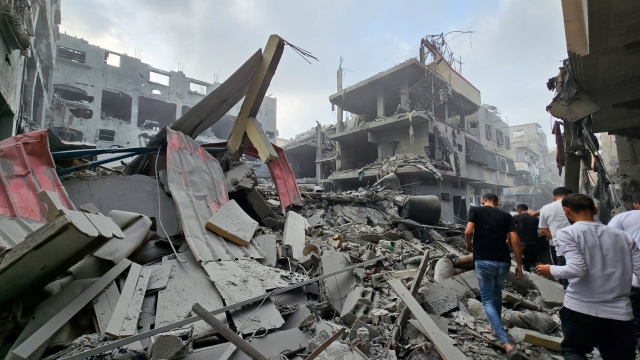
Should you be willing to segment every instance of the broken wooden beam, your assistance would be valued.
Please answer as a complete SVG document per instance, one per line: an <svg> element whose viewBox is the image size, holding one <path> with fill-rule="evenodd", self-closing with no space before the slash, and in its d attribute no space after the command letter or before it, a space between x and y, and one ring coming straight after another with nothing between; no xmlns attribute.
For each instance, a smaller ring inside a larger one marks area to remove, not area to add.
<svg viewBox="0 0 640 360"><path fill-rule="evenodd" d="M115 266L93 284L79 296L70 303L60 312L34 333L34 334L13 350L13 354L23 359L27 359L35 351L46 341L51 337L79 311L83 308L118 276L133 263L129 259L124 259Z"/></svg>
<svg viewBox="0 0 640 360"><path fill-rule="evenodd" d="M419 324L423 327L427 336L431 341L440 355L446 360L463 360L468 358L453 344L455 342L448 335L441 331L437 325L432 319L424 310L400 280L391 278L387 280L391 287L406 305L407 307L414 315Z"/></svg>
<svg viewBox="0 0 640 360"><path fill-rule="evenodd" d="M267 360L267 358L250 345L243 339L209 312L197 303L192 306L192 311L208 324L218 331L219 335L223 337L234 345L248 356L255 360Z"/></svg>
<svg viewBox="0 0 640 360"><path fill-rule="evenodd" d="M227 150L233 159L239 159L243 152L247 139L247 135L258 150L261 160L265 163L271 162L277 159L277 155L270 141L265 142L259 133L262 129L254 125L258 122L254 121L256 117L267 90L273 77L284 50L285 42L282 38L277 35L271 35L262 55L260 63L251 81L246 95L227 142Z"/></svg>
<svg viewBox="0 0 640 360"><path fill-rule="evenodd" d="M345 330L345 328L340 328L337 332L332 335L307 357L306 360L313 360L319 355L330 345L336 340L344 334Z"/></svg>

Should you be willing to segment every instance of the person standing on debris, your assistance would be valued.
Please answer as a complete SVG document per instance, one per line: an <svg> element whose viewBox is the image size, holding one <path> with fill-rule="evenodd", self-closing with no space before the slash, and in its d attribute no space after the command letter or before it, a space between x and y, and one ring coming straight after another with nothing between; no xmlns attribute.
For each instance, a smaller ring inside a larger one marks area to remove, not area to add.
<svg viewBox="0 0 640 360"><path fill-rule="evenodd" d="M615 216L609 221L608 226L626 232L635 242L640 249L640 194L635 194L633 197L633 210L621 213ZM634 324L636 344L636 348L640 351L640 278L633 276L630 298L634 319Z"/></svg>
<svg viewBox="0 0 640 360"><path fill-rule="evenodd" d="M505 347L508 359L520 359L519 352L509 344L507 334L502 325L501 319L502 301L502 287L505 282L511 266L511 260L508 243L511 243L517 264L516 269L516 279L522 278L522 266L520 241L516 232L513 217L508 213L497 208L499 204L499 199L497 195L489 193L482 197L482 206L470 208L465 236L467 251L473 252L476 270L483 306L490 323L499 340Z"/></svg>
<svg viewBox="0 0 640 360"><path fill-rule="evenodd" d="M564 359L587 359L586 354L591 353L594 347L598 348L604 360L635 360L635 341L632 309L629 297L633 275L640 276L640 249L627 233L594 221L594 216L597 212L593 199L583 194L572 194L563 198L561 203L568 219L573 224L555 233L555 239L560 242L567 265L538 265L536 269L539 275L569 280L560 316L564 337L561 347Z"/></svg>
<svg viewBox="0 0 640 360"><path fill-rule="evenodd" d="M528 206L525 204L519 204L517 207L518 214L513 217L514 219L517 233L522 245L522 253L524 270L531 272L531 268L536 266L539 263L545 244L541 242L538 232L539 223L539 219L533 216L528 213Z"/></svg>

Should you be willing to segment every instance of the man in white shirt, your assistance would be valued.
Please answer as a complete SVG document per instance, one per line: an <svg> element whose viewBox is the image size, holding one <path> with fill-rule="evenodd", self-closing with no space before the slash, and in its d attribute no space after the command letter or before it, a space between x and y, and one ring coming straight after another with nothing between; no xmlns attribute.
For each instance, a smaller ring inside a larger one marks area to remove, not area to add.
<svg viewBox="0 0 640 360"><path fill-rule="evenodd" d="M563 266L540 265L536 267L538 274L558 278L568 279L569 283L560 314L564 337L561 346L564 359L587 359L586 354L591 353L594 347L598 348L604 360L635 360L635 342L633 317L629 295L633 275L640 276L640 250L628 234L594 221L597 210L592 199L584 194L572 194L563 198L562 205L567 217L573 224L555 233L555 239L560 242L567 264Z"/></svg>
<svg viewBox="0 0 640 360"><path fill-rule="evenodd" d="M608 224L609 226L627 233L635 242L638 247L640 247L640 193L633 196L633 210L621 213L613 217ZM640 350L640 279L634 275L632 283L632 287L630 297L634 318L634 323L636 342L636 348Z"/></svg>

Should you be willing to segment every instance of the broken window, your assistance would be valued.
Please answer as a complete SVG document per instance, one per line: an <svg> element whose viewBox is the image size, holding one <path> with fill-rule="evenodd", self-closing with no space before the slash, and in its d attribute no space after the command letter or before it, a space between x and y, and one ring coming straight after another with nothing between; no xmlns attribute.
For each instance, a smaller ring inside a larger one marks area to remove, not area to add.
<svg viewBox="0 0 640 360"><path fill-rule="evenodd" d="M86 60L86 53L81 51L76 50L59 45L58 44L57 51L58 57L64 59L74 62L84 64Z"/></svg>
<svg viewBox="0 0 640 360"><path fill-rule="evenodd" d="M504 135L502 131L496 129L496 138L498 145L500 145L504 144Z"/></svg>
<svg viewBox="0 0 640 360"><path fill-rule="evenodd" d="M458 151L461 152L463 151L463 148L461 144L458 144Z"/></svg>
<svg viewBox="0 0 640 360"><path fill-rule="evenodd" d="M161 95L161 91L156 89L153 89L152 92L152 94L159 95Z"/></svg>
<svg viewBox="0 0 640 360"><path fill-rule="evenodd" d="M92 118L93 114L93 111L89 109L80 108L77 108L73 109L69 109L69 112L78 118L88 119Z"/></svg>
<svg viewBox="0 0 640 360"><path fill-rule="evenodd" d="M132 97L124 93L105 90L102 92L101 115L101 119L111 119L122 120L128 123L131 121Z"/></svg>
<svg viewBox="0 0 640 360"><path fill-rule="evenodd" d="M199 94L204 95L206 95L207 87L206 85L198 84L199 83L190 82L190 92Z"/></svg>
<svg viewBox="0 0 640 360"><path fill-rule="evenodd" d="M490 125L489 124L485 124L485 128L486 138L490 140L491 138L492 140L492 129Z"/></svg>
<svg viewBox="0 0 640 360"><path fill-rule="evenodd" d="M68 89L64 88L60 88L56 87L54 91L55 93L59 94L62 99L70 101L85 101L89 103L94 102L94 96L89 96L83 91L79 89L77 90Z"/></svg>
<svg viewBox="0 0 640 360"><path fill-rule="evenodd" d="M114 142L115 136L115 130L101 129L99 129L98 132L97 137L97 141Z"/></svg>
<svg viewBox="0 0 640 360"><path fill-rule="evenodd" d="M169 125L176 120L176 111L177 107L176 104L166 102L156 99L149 98L140 96L139 99L138 113L137 126L142 128L146 121L152 121L157 123L157 127L161 128Z"/></svg>
<svg viewBox="0 0 640 360"><path fill-rule="evenodd" d="M470 124L470 128L477 128L478 126L478 122L471 122Z"/></svg>
<svg viewBox="0 0 640 360"><path fill-rule="evenodd" d="M509 136L505 136L505 145L506 149L510 149L511 148L510 141L510 140Z"/></svg>
<svg viewBox="0 0 640 360"><path fill-rule="evenodd" d="M508 172L507 171L507 163L505 159L501 159L500 162L500 171L504 173Z"/></svg>
<svg viewBox="0 0 640 360"><path fill-rule="evenodd" d="M120 55L106 51L105 53L104 62L109 65L117 67L121 66L120 65Z"/></svg>
<svg viewBox="0 0 640 360"><path fill-rule="evenodd" d="M169 86L170 81L170 77L167 75L160 73L152 71L150 71L149 74L149 82L155 83L166 86Z"/></svg>

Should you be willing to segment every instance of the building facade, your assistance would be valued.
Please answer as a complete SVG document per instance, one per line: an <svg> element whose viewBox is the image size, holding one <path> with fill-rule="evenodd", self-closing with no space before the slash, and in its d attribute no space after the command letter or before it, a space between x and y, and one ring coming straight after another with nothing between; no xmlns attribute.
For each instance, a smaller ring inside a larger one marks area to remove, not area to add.
<svg viewBox="0 0 640 360"><path fill-rule="evenodd" d="M42 122L42 127L50 129L64 140L92 142L100 148L146 146L148 140L162 128L174 122L219 85L188 77L181 71L167 71L153 67L134 57L104 49L85 40L61 33L57 46L56 69L53 73L53 93L51 105L53 116ZM257 118L271 141L275 143L277 135L276 124L276 114L277 106L275 98L265 97ZM202 141L226 140L229 135L240 105L239 104L217 123L198 137Z"/></svg>
<svg viewBox="0 0 640 360"><path fill-rule="evenodd" d="M337 122L335 129L303 135L288 144L285 149L295 157L295 152L301 153L302 146L308 146L307 154L315 153L318 169L315 173L319 183L331 182L333 189L340 191L354 189L373 183L386 174L393 173L397 174L406 195L436 195L441 199L443 219L450 222L466 222L469 205L480 205L480 197L487 192L502 193L503 189L513 185L515 170L512 159L501 149L504 145L504 130L499 146L497 138L486 142L479 134L471 133L470 124L482 122L489 114L479 115L481 92L444 61L435 61L427 65L416 59L411 59L370 78L343 89L340 70L338 74L338 92L330 96L329 100L337 110ZM347 119L343 118L345 111L352 115Z"/></svg>
<svg viewBox="0 0 640 360"><path fill-rule="evenodd" d="M60 0L50 0L32 1L28 0L6 0L0 2L0 49L3 59L0 63L0 139L4 139L19 133L33 130L39 127L50 114L50 102L53 90L52 78L56 53L56 42L60 39L58 26L61 22Z"/></svg>

